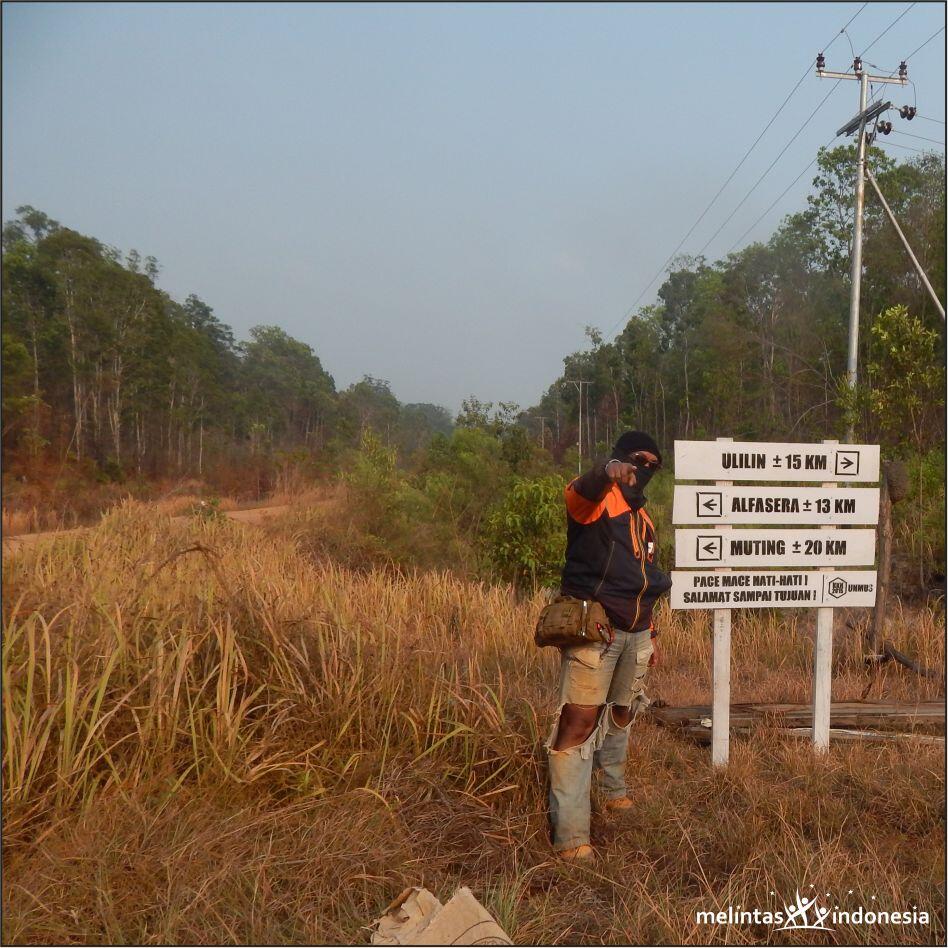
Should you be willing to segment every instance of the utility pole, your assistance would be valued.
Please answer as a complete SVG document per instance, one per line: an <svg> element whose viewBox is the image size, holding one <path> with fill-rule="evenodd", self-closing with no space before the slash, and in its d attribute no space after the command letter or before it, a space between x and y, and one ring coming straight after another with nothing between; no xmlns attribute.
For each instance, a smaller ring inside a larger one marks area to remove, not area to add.
<svg viewBox="0 0 948 948"><path fill-rule="evenodd" d="M857 148L857 168L855 186L854 224L851 257L851 284L847 368L847 379L850 390L854 393L857 385L859 318L862 266L862 249L867 139L866 134L866 123L891 107L891 102L878 103L867 109L869 82L904 85L907 81L907 68L904 60L900 66L898 78L872 75L865 70L860 56L853 59L853 73L832 72L825 69L825 58L822 52L817 56L817 77L859 81L859 113L838 131L837 135L850 135L858 131ZM846 436L846 443L853 443L855 435L854 426L851 420Z"/></svg>
<svg viewBox="0 0 948 948"><path fill-rule="evenodd" d="M535 416L540 422L540 446L543 450L545 446L545 440L544 436L545 432L545 426L546 416L541 416L537 415Z"/></svg>
<svg viewBox="0 0 948 948"><path fill-rule="evenodd" d="M591 383L587 380L575 379L565 379L562 384L571 384L576 387L579 395L578 402L579 407L578 412L578 473L582 475L583 436L582 423L582 390L584 385L587 386Z"/></svg>

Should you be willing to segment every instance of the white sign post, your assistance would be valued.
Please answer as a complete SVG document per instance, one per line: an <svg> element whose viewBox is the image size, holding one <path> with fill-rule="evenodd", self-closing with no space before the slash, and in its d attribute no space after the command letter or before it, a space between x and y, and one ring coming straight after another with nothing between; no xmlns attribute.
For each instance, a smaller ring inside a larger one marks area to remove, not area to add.
<svg viewBox="0 0 948 948"><path fill-rule="evenodd" d="M837 528L877 524L879 488L839 486L841 482L864 483L879 480L879 446L839 444L835 441L811 444L740 442L722 437L713 442L675 441L675 477L690 480L715 480L714 485L675 485L673 523L696 525L687 529L676 529L676 560L671 597L671 609L713 609L712 698L712 764L717 767L727 764L729 748L730 654L731 610L739 608L816 608L817 614L814 657L812 741L817 752L825 751L829 744L833 607L874 605L877 580L876 570L841 570L836 567L871 566L875 559L875 530ZM732 529L732 525L770 525L783 524L810 529ZM733 481L771 481L770 486L734 486ZM820 482L820 487L784 486L799 481Z"/></svg>
<svg viewBox="0 0 948 948"><path fill-rule="evenodd" d="M723 767L728 763L729 755L731 613L729 609L715 609L713 615L712 672L712 736L711 757L713 767ZM730 526L719 524L715 529L720 532L730 532ZM723 488L732 486L730 481L718 481L715 486ZM731 442L730 438L719 438L717 443ZM676 474L677 472L677 442L676 444ZM723 571L719 567L717 573Z"/></svg>
<svg viewBox="0 0 948 948"><path fill-rule="evenodd" d="M832 607L820 607L817 611L816 633L814 647L813 706L812 743L818 753L824 753L828 750L831 713L832 645L833 638L834 614ZM822 530L833 530L830 526ZM833 486L830 482L823 486ZM823 572L833 572L830 568Z"/></svg>

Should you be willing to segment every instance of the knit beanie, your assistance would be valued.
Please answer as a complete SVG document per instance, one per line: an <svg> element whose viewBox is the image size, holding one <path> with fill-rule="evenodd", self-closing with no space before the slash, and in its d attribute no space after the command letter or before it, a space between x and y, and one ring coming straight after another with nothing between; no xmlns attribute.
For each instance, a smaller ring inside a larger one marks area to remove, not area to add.
<svg viewBox="0 0 948 948"><path fill-rule="evenodd" d="M646 433L641 431L627 431L618 438L612 450L612 456L618 460L624 460L636 451L644 450L655 454L661 463L662 456L658 446L654 439Z"/></svg>

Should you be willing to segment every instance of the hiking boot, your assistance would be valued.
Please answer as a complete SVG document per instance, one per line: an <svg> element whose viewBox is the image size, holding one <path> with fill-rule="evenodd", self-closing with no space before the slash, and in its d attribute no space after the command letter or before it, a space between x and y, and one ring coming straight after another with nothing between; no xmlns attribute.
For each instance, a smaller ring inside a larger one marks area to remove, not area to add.
<svg viewBox="0 0 948 948"><path fill-rule="evenodd" d="M560 859L564 861L579 862L587 862L595 859L596 855L595 851L591 845L584 844L574 848L558 851L556 855Z"/></svg>
<svg viewBox="0 0 948 948"><path fill-rule="evenodd" d="M634 807L633 801L626 796L624 796L606 801L603 805L603 809L608 812L626 812Z"/></svg>

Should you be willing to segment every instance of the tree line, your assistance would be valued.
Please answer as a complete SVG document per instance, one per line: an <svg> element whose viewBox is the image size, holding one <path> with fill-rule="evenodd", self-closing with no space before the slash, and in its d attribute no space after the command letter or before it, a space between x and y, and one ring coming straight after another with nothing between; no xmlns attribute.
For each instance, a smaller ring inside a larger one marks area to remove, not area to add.
<svg viewBox="0 0 948 948"><path fill-rule="evenodd" d="M654 431L662 444L724 435L743 440L819 440L840 435L852 420L861 439L882 442L891 452L924 451L943 443L944 369L944 325L875 196L867 191L859 348L860 385L854 395L847 392L846 377L855 148L846 146L819 152L817 173L805 209L787 216L768 241L755 243L712 263L702 257L679 257L672 265L657 293L657 301L635 312L615 340L606 342L597 328L587 327L589 347L564 359L564 371L526 416L536 438L543 438L559 457L579 447L586 458L608 448L617 431L630 426ZM869 156L881 188L941 299L945 299L945 168L943 158L930 153L897 163L875 147Z"/></svg>
<svg viewBox="0 0 948 948"><path fill-rule="evenodd" d="M660 286L655 303L640 308L611 342L588 326L589 347L564 358L564 371L532 408L468 399L457 417L435 404L400 404L386 381L367 376L340 392L312 348L273 325L255 326L244 342L196 294L179 303L156 285L160 265L153 257L119 251L69 228L28 206L3 228L3 445L6 455L84 460L113 476L208 475L210 469L289 454L314 458L327 470L371 428L406 463L437 435L449 435L455 425L492 431L515 456L517 439L532 441L552 463L572 466L579 446L585 458L605 450L623 427L650 429L668 447L677 438L708 438L816 440L837 435L853 420L861 438L924 452L943 442L944 327L878 202L867 198L860 345L861 387L852 395L845 388L854 148L822 149L806 208L785 218L772 237L712 262L702 257L678 257ZM945 293L945 170L943 158L927 153L898 164L878 149L870 150L876 177L940 295Z"/></svg>
<svg viewBox="0 0 948 948"><path fill-rule="evenodd" d="M436 432L450 432L453 421L448 410L433 404L400 404L385 381L368 376L340 392L312 348L273 325L255 326L243 343L196 294L179 303L157 287L158 262L133 250L126 254L66 227L28 205L3 228L3 450L87 461L118 478L127 475L159 476L170 472L205 476L210 465L229 465L286 451L318 456L356 442L367 425L409 454Z"/></svg>

